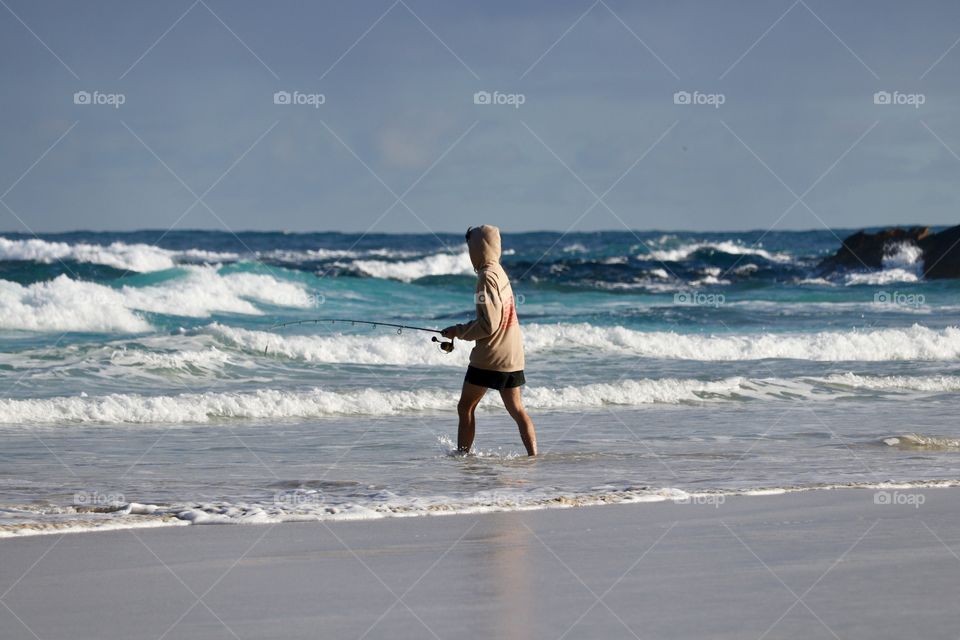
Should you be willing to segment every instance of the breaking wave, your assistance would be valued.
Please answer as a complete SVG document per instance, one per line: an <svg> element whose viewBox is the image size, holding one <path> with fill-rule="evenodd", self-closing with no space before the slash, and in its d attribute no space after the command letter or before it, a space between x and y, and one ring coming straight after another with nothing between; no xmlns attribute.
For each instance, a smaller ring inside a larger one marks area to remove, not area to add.
<svg viewBox="0 0 960 640"><path fill-rule="evenodd" d="M349 266L366 275L377 278L400 280L406 282L429 276L454 275L470 275L475 273L467 251L454 254L448 253L442 253L430 255L414 260L396 261L374 260L354 260Z"/></svg>
<svg viewBox="0 0 960 640"><path fill-rule="evenodd" d="M880 329L792 334L753 334L711 335L637 331L621 327L599 327L587 324L527 324L522 327L526 354L566 352L611 354L652 358L709 361L734 361L772 359L790 359L820 361L870 361L921 360L940 361L960 358L960 329L953 327L936 330L917 325L904 329ZM360 341L355 335L343 334L342 325L319 325L329 333L320 335L284 336L274 333L230 327L215 323L203 329L236 348L259 354L265 353L308 362L369 364L465 366L471 343L458 343L459 348L449 355L423 346L423 338L413 333L372 335L367 332Z"/></svg>
<svg viewBox="0 0 960 640"><path fill-rule="evenodd" d="M387 416L423 412L453 412L460 394L443 389L397 390L364 389L349 391L335 391L316 388L308 391L288 391L265 389L249 392L215 392L152 396L131 394L0 400L0 424L92 423L97 424L198 424L221 420L256 419L299 419L332 416ZM821 401L858 391L887 391L954 392L960 390L960 379L944 377L915 378L850 375L823 378L769 379L728 378L710 381L670 378L633 380L560 387L528 387L524 394L524 404L534 410L578 410L615 405L622 406L667 405L768 400L795 401L801 399ZM481 409L499 406L498 401L488 396L480 405Z"/></svg>
<svg viewBox="0 0 960 640"><path fill-rule="evenodd" d="M754 255L772 262L784 263L792 261L790 254L770 252L756 246L745 246L733 241L721 241L719 242L697 242L685 244L675 248L665 249L655 249L637 256L640 260L655 260L665 262L680 262L688 259L694 254L701 251L712 251L735 255Z"/></svg>
<svg viewBox="0 0 960 640"><path fill-rule="evenodd" d="M125 286L117 288L91 282L74 280L64 274L48 281L24 285L0 279L0 329L46 332L54 331L115 332L135 333L149 331L152 327L142 312L199 318L207 317L216 312L255 315L263 314L253 302L300 308L310 307L312 302L306 289L300 284L276 279L269 275L246 273L221 274L213 267L185 266L183 277L168 280L160 284L142 287Z"/></svg>
<svg viewBox="0 0 960 640"><path fill-rule="evenodd" d="M238 259L239 255L232 253L223 253L198 249L192 249L184 251L173 251L146 244L129 244L117 241L107 245L55 242L38 239L13 240L0 237L0 261L29 261L47 264L59 261L98 264L129 271L140 272L150 272L170 269L181 263L212 262L232 261Z"/></svg>
<svg viewBox="0 0 960 640"><path fill-rule="evenodd" d="M885 255L882 260L881 270L877 271L847 273L844 277L844 285L884 285L892 283L911 283L918 282L922 279L923 267L922 250L913 243L899 243L892 252Z"/></svg>
<svg viewBox="0 0 960 640"><path fill-rule="evenodd" d="M408 332L398 335L391 330L382 331L378 334L365 333L362 337L342 334L343 325L318 325L317 335L299 336L284 336L269 332L230 327L216 322L202 329L230 346L252 354L286 358L311 363L323 363L448 366L466 367L470 348L462 344L451 354L446 354L426 343L422 334Z"/></svg>
<svg viewBox="0 0 960 640"><path fill-rule="evenodd" d="M350 258L367 258L374 257L403 259L416 257L422 255L422 252L387 249L386 248L357 250L353 249L333 249L320 248L305 250L292 250L280 249L257 252L258 259L289 263L314 262Z"/></svg>
<svg viewBox="0 0 960 640"><path fill-rule="evenodd" d="M654 358L712 361L730 361L772 359L793 359L823 361L953 360L960 357L960 329L953 327L937 330L917 325L907 328L840 331L825 331L814 333L709 335L668 332L643 332L620 327L599 327L587 324L544 325L530 324L524 326L524 340L529 350L577 350L588 349Z"/></svg>

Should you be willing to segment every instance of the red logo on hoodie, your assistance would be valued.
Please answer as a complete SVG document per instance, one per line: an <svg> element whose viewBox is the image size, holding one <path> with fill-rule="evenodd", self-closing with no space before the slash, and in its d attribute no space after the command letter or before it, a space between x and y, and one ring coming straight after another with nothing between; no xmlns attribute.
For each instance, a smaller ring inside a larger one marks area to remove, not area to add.
<svg viewBox="0 0 960 640"><path fill-rule="evenodd" d="M515 325L519 324L516 312L515 301L512 295L506 302L503 310L502 321L500 326L500 330L503 330Z"/></svg>

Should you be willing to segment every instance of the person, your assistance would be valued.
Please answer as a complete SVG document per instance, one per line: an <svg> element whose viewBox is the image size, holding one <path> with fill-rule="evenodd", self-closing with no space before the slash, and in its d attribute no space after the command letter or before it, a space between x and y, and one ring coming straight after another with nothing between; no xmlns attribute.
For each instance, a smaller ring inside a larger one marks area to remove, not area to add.
<svg viewBox="0 0 960 640"><path fill-rule="evenodd" d="M458 452L469 453L475 437L475 409L489 388L497 390L509 414L517 423L523 443L529 456L538 454L534 423L523 406L520 387L525 383L523 343L511 283L499 261L501 256L501 241L499 229L491 224L468 228L465 236L471 261L478 277L475 296L476 318L467 323L450 326L441 332L444 337L477 342L472 350L458 405Z"/></svg>

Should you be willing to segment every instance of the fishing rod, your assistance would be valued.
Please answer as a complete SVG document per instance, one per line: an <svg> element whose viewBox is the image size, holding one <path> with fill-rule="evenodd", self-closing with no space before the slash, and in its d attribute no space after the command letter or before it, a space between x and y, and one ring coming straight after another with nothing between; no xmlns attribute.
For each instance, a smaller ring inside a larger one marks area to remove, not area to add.
<svg viewBox="0 0 960 640"><path fill-rule="evenodd" d="M285 322L272 325L271 330L297 325L310 324L317 325L321 323L349 323L353 325L361 324L375 327L380 326L390 327L397 329L397 335L401 335L404 329L440 334L443 333L439 330L416 326L392 323L351 319L335 318L317 318L311 319ZM439 344L441 350L447 353L454 351L454 342L451 337L450 342L444 342L435 336L433 336L431 341ZM266 354L266 347L264 353Z"/></svg>

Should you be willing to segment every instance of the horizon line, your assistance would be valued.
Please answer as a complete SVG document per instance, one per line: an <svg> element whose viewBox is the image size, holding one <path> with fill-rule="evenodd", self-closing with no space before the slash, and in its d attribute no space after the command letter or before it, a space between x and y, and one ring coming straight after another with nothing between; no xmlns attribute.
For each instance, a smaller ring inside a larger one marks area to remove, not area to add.
<svg viewBox="0 0 960 640"><path fill-rule="evenodd" d="M177 232L182 233L221 233L229 235L260 233L274 233L288 235L332 234L347 235L392 235L396 236L439 235L462 235L462 231L368 231L314 230L254 229L231 230L208 228L165 229L161 228L115 229L81 229L32 232L30 231L0 230L0 235L15 235L37 237L45 235L88 234L104 234L108 233L127 234L156 232L166 234ZM580 231L565 231L557 229L536 229L520 231L510 231L499 227L503 233L514 235L551 233L563 235L619 233L721 233L739 234L758 233L803 233L829 231L847 231L892 228L926 227L931 229L940 227L947 228L960 225L916 223L896 223L878 225L825 227L786 229L688 229L666 228L630 229L600 229Z"/></svg>

